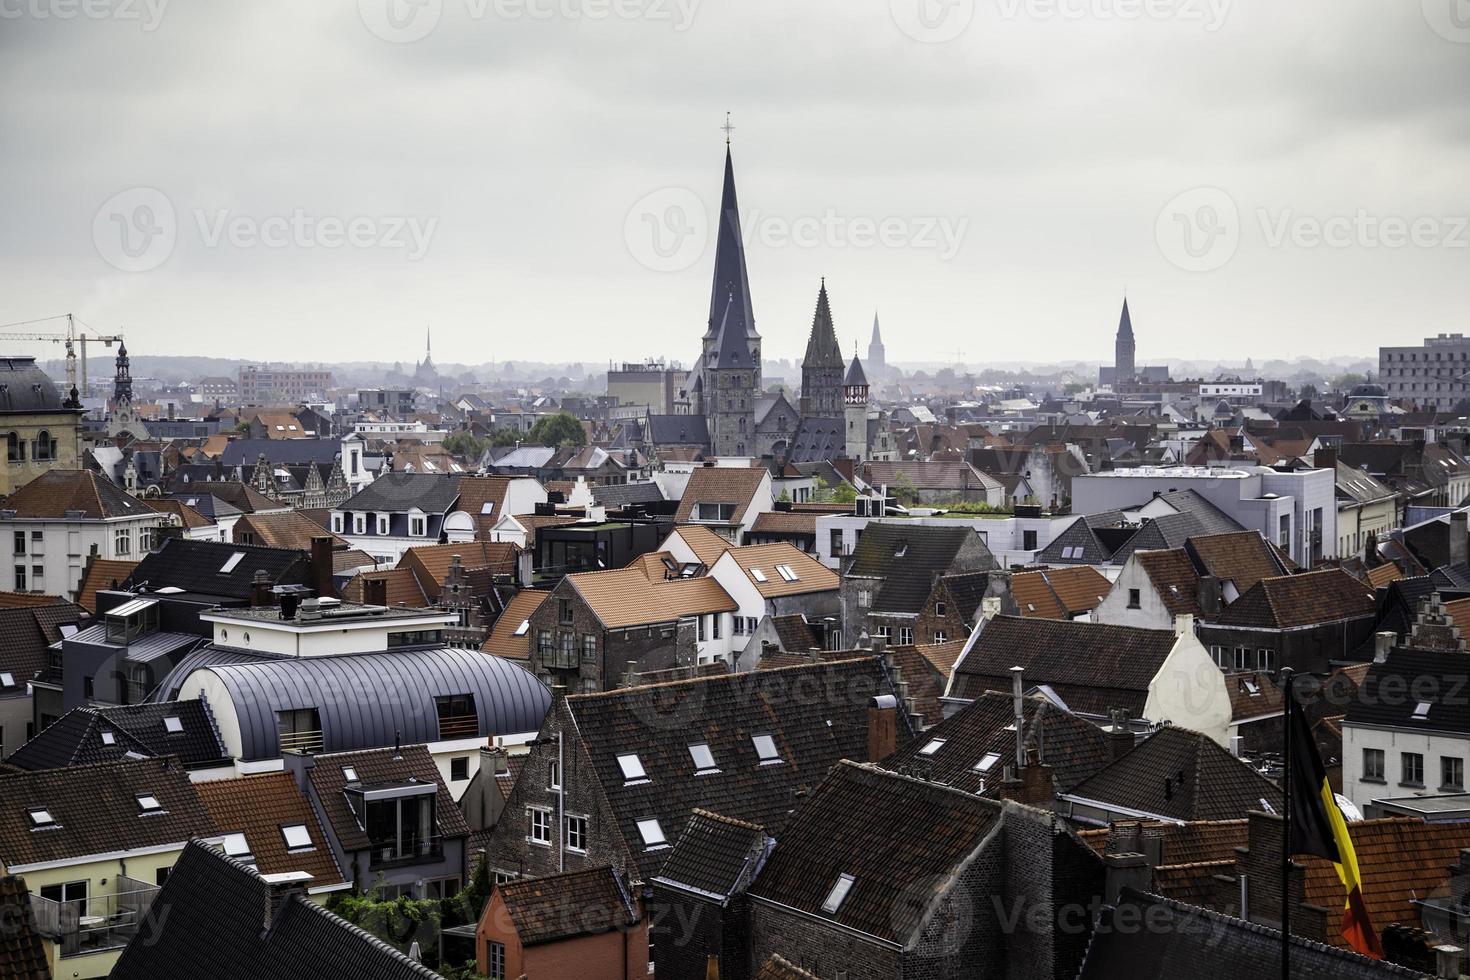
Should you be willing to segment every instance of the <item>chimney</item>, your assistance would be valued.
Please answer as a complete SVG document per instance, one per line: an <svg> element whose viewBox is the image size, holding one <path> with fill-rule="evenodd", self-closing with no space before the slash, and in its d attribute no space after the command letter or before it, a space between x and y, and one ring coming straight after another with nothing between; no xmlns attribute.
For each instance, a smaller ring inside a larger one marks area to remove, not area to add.
<svg viewBox="0 0 1470 980"><path fill-rule="evenodd" d="M1337 449L1334 447L1323 447L1318 449L1314 452L1313 461L1313 467L1320 469L1330 469L1335 470L1337 461Z"/></svg>
<svg viewBox="0 0 1470 980"><path fill-rule="evenodd" d="M388 602L387 577L377 576L363 578L363 602L368 605L387 606Z"/></svg>
<svg viewBox="0 0 1470 980"><path fill-rule="evenodd" d="M1229 751L1232 756L1238 758L1242 757L1244 736L1237 735L1231 735L1229 742Z"/></svg>
<svg viewBox="0 0 1470 980"><path fill-rule="evenodd" d="M868 710L868 762L877 763L891 755L897 748L897 698L889 693L873 697Z"/></svg>
<svg viewBox="0 0 1470 980"><path fill-rule="evenodd" d="M981 621L988 621L1001 614L1002 608L1002 598L999 596L988 596L981 599Z"/></svg>
<svg viewBox="0 0 1470 980"><path fill-rule="evenodd" d="M311 537L310 544L309 575L312 588L318 597L335 597L335 590L333 580L333 539L326 535Z"/></svg>
<svg viewBox="0 0 1470 980"><path fill-rule="evenodd" d="M1466 511L1460 510L1451 513L1450 520L1449 564L1454 567L1464 567L1470 560L1470 527L1467 527L1467 520L1470 516Z"/></svg>
<svg viewBox="0 0 1470 980"><path fill-rule="evenodd" d="M1110 712L1112 723L1107 733L1111 761L1117 761L1133 749L1136 743L1136 739L1128 720L1126 709L1112 708Z"/></svg>
<svg viewBox="0 0 1470 980"><path fill-rule="evenodd" d="M264 569L257 569L253 576L250 589L251 607L266 607L272 605L272 588L268 574Z"/></svg>
<svg viewBox="0 0 1470 980"><path fill-rule="evenodd" d="M1194 634L1194 616L1191 614L1181 614L1174 617L1174 631L1176 635L1181 637Z"/></svg>
<svg viewBox="0 0 1470 980"><path fill-rule="evenodd" d="M504 810L507 800L497 776L508 772L508 757L504 749L484 744L479 750L482 792L481 798L484 803L484 811L481 816L483 827L476 827L472 829L487 829L495 826Z"/></svg>
<svg viewBox="0 0 1470 980"><path fill-rule="evenodd" d="M1433 952L1435 956L1435 977L1444 980L1458 980L1463 974L1463 967L1466 959L1464 947L1450 944L1441 944L1433 947Z"/></svg>
<svg viewBox="0 0 1470 980"><path fill-rule="evenodd" d="M1220 580L1212 575L1201 576L1199 581L1198 600L1202 612L1207 619L1212 619L1221 612L1223 605L1222 593Z"/></svg>
<svg viewBox="0 0 1470 980"><path fill-rule="evenodd" d="M1394 631L1381 631L1374 634L1374 663L1384 663L1398 638Z"/></svg>
<svg viewBox="0 0 1470 980"><path fill-rule="evenodd" d="M1151 891L1153 887L1153 870L1149 865L1144 855L1140 853L1115 853L1103 855L1105 870L1104 903L1117 905L1122 888L1128 887L1145 892Z"/></svg>
<svg viewBox="0 0 1470 980"><path fill-rule="evenodd" d="M1024 716L1023 685L1024 669L1019 666L1014 666L1010 669L1012 678L1013 715L1015 730L1015 763L1018 770L1026 765L1024 742Z"/></svg>
<svg viewBox="0 0 1470 980"><path fill-rule="evenodd" d="M293 896L300 895L305 897L308 880L302 881L293 881L273 883L268 885L267 909L264 927L269 930L277 920L284 908Z"/></svg>

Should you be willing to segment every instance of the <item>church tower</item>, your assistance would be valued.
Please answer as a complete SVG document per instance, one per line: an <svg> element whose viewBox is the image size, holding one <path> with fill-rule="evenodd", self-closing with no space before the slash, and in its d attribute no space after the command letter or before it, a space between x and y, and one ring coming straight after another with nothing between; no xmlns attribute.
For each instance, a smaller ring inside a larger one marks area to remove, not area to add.
<svg viewBox="0 0 1470 980"><path fill-rule="evenodd" d="M129 435L135 439L144 440L150 438L146 427L138 417L133 405L133 383L130 372L130 359L124 342L120 342L115 361L115 371L112 409L108 421L108 436Z"/></svg>
<svg viewBox="0 0 1470 980"><path fill-rule="evenodd" d="M881 382L886 372L886 351L881 337L878 314L875 310L872 335L868 351L868 367L874 377Z"/></svg>
<svg viewBox="0 0 1470 980"><path fill-rule="evenodd" d="M846 457L855 460L867 459L869 453L867 423L869 396L869 384L862 365L855 351L842 385L844 407Z"/></svg>
<svg viewBox="0 0 1470 980"><path fill-rule="evenodd" d="M1136 346L1128 305L1125 297L1115 343L1115 367L1114 384L1130 381L1137 376L1135 360Z"/></svg>
<svg viewBox="0 0 1470 980"><path fill-rule="evenodd" d="M732 159L727 140L727 149L709 318L703 341L698 399L706 415L712 452L718 456L747 456L755 453L755 406L761 387L760 337L756 329L742 237Z"/></svg>
<svg viewBox="0 0 1470 980"><path fill-rule="evenodd" d="M799 411L802 418L838 418L842 411L842 378L843 362L841 350L836 337L824 278L822 279L813 322L805 355L802 362L802 383Z"/></svg>

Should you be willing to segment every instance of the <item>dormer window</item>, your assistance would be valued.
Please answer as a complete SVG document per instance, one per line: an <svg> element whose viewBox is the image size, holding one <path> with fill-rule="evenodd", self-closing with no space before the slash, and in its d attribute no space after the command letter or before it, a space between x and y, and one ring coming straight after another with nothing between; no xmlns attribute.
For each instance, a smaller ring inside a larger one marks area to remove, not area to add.
<svg viewBox="0 0 1470 980"><path fill-rule="evenodd" d="M624 754L617 756L617 760L626 782L632 782L647 779L646 772L637 754Z"/></svg>
<svg viewBox="0 0 1470 980"><path fill-rule="evenodd" d="M32 825L32 829L40 829L53 827L57 826L57 822L47 808L40 807L28 809L28 815Z"/></svg>
<svg viewBox="0 0 1470 980"><path fill-rule="evenodd" d="M832 915L836 914L850 891L855 881L853 876L845 873L840 875L825 899L822 906L822 911L827 914Z"/></svg>

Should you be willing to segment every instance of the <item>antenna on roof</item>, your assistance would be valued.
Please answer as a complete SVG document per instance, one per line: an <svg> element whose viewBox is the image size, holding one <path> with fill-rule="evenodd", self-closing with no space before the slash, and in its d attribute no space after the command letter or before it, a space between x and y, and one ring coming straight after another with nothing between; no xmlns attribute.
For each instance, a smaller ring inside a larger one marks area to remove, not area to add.
<svg viewBox="0 0 1470 980"><path fill-rule="evenodd" d="M394 754L393 758L396 760L402 758L401 753L401 730L395 728L395 741Z"/></svg>

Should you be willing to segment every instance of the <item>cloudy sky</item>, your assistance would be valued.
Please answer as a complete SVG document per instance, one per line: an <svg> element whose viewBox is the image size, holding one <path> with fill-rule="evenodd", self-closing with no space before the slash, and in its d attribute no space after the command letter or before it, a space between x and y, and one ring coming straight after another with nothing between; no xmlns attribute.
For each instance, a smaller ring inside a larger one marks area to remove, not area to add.
<svg viewBox="0 0 1470 980"><path fill-rule="evenodd" d="M705 325L712 258L706 239L716 205L729 110L757 320L770 357L798 356L805 343L819 278L826 275L843 344L866 339L878 309L892 360L963 359L970 363L1107 358L1126 286L1143 359L1353 354L1465 327L1470 297L1470 3L1460 0L451 0L0 0L0 323L71 311L99 329L124 328L134 351L289 359L414 359L431 324L438 361L692 358Z"/></svg>

